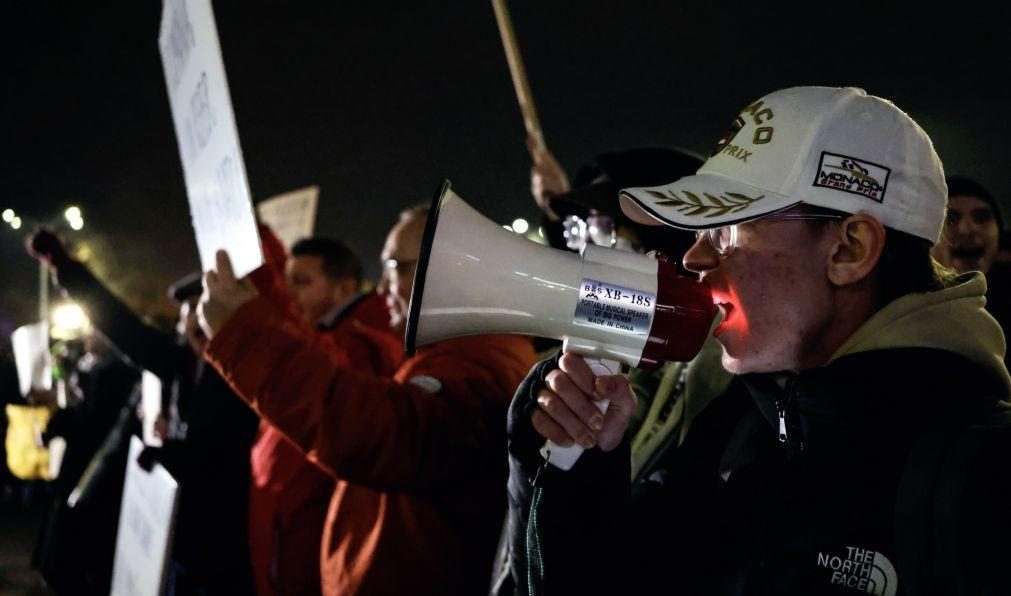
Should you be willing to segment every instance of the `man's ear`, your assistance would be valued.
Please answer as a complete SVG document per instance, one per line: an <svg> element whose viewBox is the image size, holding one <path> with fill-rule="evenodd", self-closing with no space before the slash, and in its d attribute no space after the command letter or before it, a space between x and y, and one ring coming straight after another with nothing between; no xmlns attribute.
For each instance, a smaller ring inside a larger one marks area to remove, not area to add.
<svg viewBox="0 0 1011 596"><path fill-rule="evenodd" d="M865 213L859 213L847 217L837 226L832 226L834 245L828 254L827 271L828 278L834 285L843 286L859 282L868 277L878 263L884 248L886 233L883 225L874 217Z"/></svg>

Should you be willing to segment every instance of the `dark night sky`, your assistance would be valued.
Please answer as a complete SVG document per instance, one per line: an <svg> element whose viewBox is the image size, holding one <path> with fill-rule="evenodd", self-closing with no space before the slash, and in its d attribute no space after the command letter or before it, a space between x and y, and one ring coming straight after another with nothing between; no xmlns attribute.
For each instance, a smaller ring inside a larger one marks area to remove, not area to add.
<svg viewBox="0 0 1011 596"><path fill-rule="evenodd" d="M639 145L677 145L707 153L745 103L778 88L801 84L855 85L892 100L912 115L931 135L948 171L977 177L1010 207L1011 183L1006 175L1011 54L1006 47L1007 8L998 13L911 15L897 9L851 3L820 4L805 13L780 14L762 2L741 10L710 3L513 0L511 10L549 146L570 173L596 152ZM489 1L337 3L269 2L215 3L219 33L251 189L256 200L313 183L322 186L317 232L343 237L360 251L374 275L384 233L402 206L427 201L442 177L449 177L460 194L488 216L505 223L517 216L537 217L528 189L529 160L523 144L524 133ZM37 219L50 218L71 203L81 205L88 227L70 236L92 248L91 266L134 306L147 312L170 309L162 294L166 285L198 264L157 44L161 2L131 1L104 3L7 2L0 5L5 80L0 107L3 136L0 172L4 193L0 205ZM16 233L6 226L0 231L0 332L30 321L35 309L36 268L19 246L26 229Z"/></svg>

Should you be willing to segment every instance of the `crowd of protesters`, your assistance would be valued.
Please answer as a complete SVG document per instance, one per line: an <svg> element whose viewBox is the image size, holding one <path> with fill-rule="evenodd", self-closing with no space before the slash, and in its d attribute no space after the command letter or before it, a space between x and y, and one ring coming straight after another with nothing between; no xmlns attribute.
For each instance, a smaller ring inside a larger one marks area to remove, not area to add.
<svg viewBox="0 0 1011 596"><path fill-rule="evenodd" d="M577 251L589 244L640 252L659 250L709 286L720 309L720 322L694 361L595 378L583 361L519 335L483 335L444 340L405 357L403 338L428 210L407 205L387 234L375 291L355 250L336 238L308 237L286 249L265 224L259 227L265 264L238 280L224 250L212 270L187 276L168 288L180 311L175 333L159 329L133 312L48 229L33 232L27 250L48 268L59 287L88 313L94 331L62 368L75 399L62 410L39 391L22 397L5 355L3 402L41 404L55 410L41 441L59 436L68 443L32 561L59 594L108 594L129 437L138 433L139 373L149 371L163 383L156 446L146 446L140 461L162 465L181 485L165 587L169 594L534 594L672 592L691 594L1011 594L1011 581L1002 566L1011 554L1011 528L999 508L1007 497L1011 463L996 450L1011 446L1011 390L1003 326L1011 322L1011 266L999 203L979 182L945 173L926 133L892 104L854 89L803 87L772 93L745 108L709 159L678 149L645 147L597 155L572 181L545 149L532 144L531 188L552 247ZM910 472L912 461L932 470L957 450L933 437L957 438L978 427L992 430L980 444L989 464L962 471L958 531L947 535L934 526L935 512L910 505L909 496L954 480ZM876 199L817 183L830 162L864 179L888 170ZM538 450L545 440L589 449L570 473L547 467ZM684 196L711 197L716 217L701 203L685 207ZM774 117L779 145L757 132ZM592 403L604 397L612 403L604 415ZM731 210L720 199L746 196Z"/></svg>

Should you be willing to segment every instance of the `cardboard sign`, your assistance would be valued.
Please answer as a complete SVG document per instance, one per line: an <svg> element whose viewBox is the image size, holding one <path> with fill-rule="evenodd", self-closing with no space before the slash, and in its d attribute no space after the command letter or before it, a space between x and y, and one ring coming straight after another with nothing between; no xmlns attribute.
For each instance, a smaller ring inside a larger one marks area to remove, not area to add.
<svg viewBox="0 0 1011 596"><path fill-rule="evenodd" d="M143 446L142 441L134 436L131 440L116 544L111 596L157 596L164 591L171 548L178 497L179 485L161 465L155 463L150 472L146 472L136 463Z"/></svg>
<svg viewBox="0 0 1011 596"><path fill-rule="evenodd" d="M164 0L159 44L195 233L203 270L215 269L215 251L226 248L238 277L243 276L262 264L263 258L251 202L250 193L210 0Z"/></svg>
<svg viewBox="0 0 1011 596"><path fill-rule="evenodd" d="M292 245L299 240L311 236L314 230L318 202L319 186L312 186L272 197L259 203L256 208L261 221L270 227L289 251Z"/></svg>
<svg viewBox="0 0 1011 596"><path fill-rule="evenodd" d="M14 354L20 389L22 396L27 396L32 388L48 391L52 389L52 363L49 348L49 330L47 322L40 322L16 328L11 335L11 341Z"/></svg>

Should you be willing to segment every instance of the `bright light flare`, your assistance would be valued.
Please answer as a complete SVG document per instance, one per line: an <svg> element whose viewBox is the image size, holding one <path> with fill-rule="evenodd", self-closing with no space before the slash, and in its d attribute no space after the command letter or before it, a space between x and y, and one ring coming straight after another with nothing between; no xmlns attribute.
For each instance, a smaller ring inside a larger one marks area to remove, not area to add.
<svg viewBox="0 0 1011 596"><path fill-rule="evenodd" d="M15 230L16 230L20 229L22 225L22 221L20 217L16 216L15 215L10 222L11 227Z"/></svg>
<svg viewBox="0 0 1011 596"><path fill-rule="evenodd" d="M513 221L512 226L512 230L519 234L525 234L529 229L529 224L526 220L521 218L518 218Z"/></svg>
<svg viewBox="0 0 1011 596"><path fill-rule="evenodd" d="M64 339L78 337L84 333L89 326L89 321L87 316L81 307L73 303L64 303L53 309L51 316L53 326L52 333L53 337Z"/></svg>
<svg viewBox="0 0 1011 596"><path fill-rule="evenodd" d="M7 208L2 213L2 217L3 221L7 223L11 223L15 217L15 212L11 209Z"/></svg>

